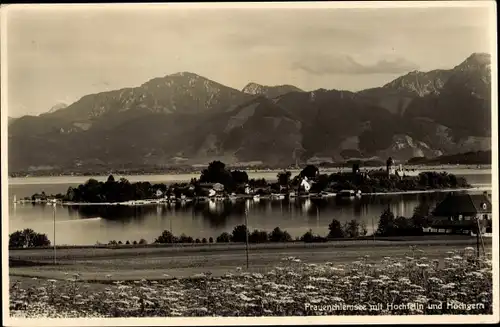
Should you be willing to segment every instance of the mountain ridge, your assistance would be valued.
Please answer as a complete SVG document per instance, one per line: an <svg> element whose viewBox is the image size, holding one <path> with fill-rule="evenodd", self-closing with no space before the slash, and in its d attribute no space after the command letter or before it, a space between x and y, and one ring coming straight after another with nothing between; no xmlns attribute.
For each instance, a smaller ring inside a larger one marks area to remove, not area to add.
<svg viewBox="0 0 500 327"><path fill-rule="evenodd" d="M287 84L271 86L264 85L258 84L254 82L249 82L242 90L243 93L254 95L263 95L269 98L275 98L290 92L305 92L298 87L291 85Z"/></svg>
<svg viewBox="0 0 500 327"><path fill-rule="evenodd" d="M86 95L68 106L37 116L25 116L9 123L9 167L23 168L38 166L70 167L89 164L116 165L127 163L131 165L158 164L180 160L188 164L201 163L218 158L230 162L260 162L283 166L317 157L325 157L335 161L358 157L392 157L401 161L420 156L431 157L457 153L465 150L488 150L491 146L490 110L491 106L491 88L490 55L474 53L452 69L441 69L424 72L412 71L380 87L355 92L320 89L306 92L292 85L266 86L250 82L240 91L191 72L181 72L151 79L138 86Z"/></svg>

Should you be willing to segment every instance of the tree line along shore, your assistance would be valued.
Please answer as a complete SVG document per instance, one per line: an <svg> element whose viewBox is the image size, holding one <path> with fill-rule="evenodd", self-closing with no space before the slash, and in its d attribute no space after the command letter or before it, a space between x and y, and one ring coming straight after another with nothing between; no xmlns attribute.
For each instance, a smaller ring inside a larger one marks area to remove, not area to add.
<svg viewBox="0 0 500 327"><path fill-rule="evenodd" d="M375 230L369 235L366 224L355 219L342 223L334 218L329 225L326 236L315 233L311 230L306 231L302 236L292 237L287 231L277 227L271 231L259 230L255 229L251 231L244 225L235 226L231 233L224 232L215 237L203 238L197 238L183 234L176 236L170 230L165 230L151 243L158 244L182 244L243 243L247 242L252 243L298 242L313 243L318 243L344 239L357 240L379 237L412 237L429 235L423 230L431 224L431 208L427 203L423 203L415 208L411 217L397 216L388 209L384 210L380 216ZM9 235L9 249L15 249L45 247L52 245L47 235L36 232L30 228L17 231ZM151 242L143 238L139 240L111 240L107 243L96 242L96 246L116 247L125 246L145 246ZM464 227L456 226L455 234L464 235L465 230L459 230Z"/></svg>
<svg viewBox="0 0 500 327"><path fill-rule="evenodd" d="M214 161L205 169L201 173L199 178L192 178L190 182L169 184L161 183L153 184L147 181L131 183L125 177L116 181L113 175L109 176L106 182L90 179L76 187L69 187L65 194L60 193L48 195L43 192L15 201L20 202L35 202L39 203L58 202L69 204L143 204L185 200L228 199L238 199L260 197L280 198L287 197L325 197L337 195L343 191L350 191L347 195L437 190L444 189L465 189L471 187L465 178L444 172L427 172L399 171L391 168L392 163L388 162L386 169L381 169L361 172L358 165L353 165L350 172L321 173L319 168L313 165L308 165L293 178L291 172L286 170L277 173L276 182L271 182L264 179L250 179L245 171L227 169L225 164L219 161Z"/></svg>

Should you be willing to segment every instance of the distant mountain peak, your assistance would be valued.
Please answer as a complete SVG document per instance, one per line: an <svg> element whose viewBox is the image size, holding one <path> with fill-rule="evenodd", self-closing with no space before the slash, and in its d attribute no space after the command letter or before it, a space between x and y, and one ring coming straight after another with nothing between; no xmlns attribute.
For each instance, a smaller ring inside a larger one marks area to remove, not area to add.
<svg viewBox="0 0 500 327"><path fill-rule="evenodd" d="M454 68L449 70L439 69L426 72L415 70L410 72L405 75L399 77L383 86L383 88L409 92L410 93L422 97L429 94L439 94L441 90L452 74L458 71L466 72L471 71L489 69L491 61L491 55L487 53L472 53L467 59Z"/></svg>
<svg viewBox="0 0 500 327"><path fill-rule="evenodd" d="M405 75L403 76L415 76L424 75L425 73L425 72L418 70L414 70L412 71L411 71Z"/></svg>
<svg viewBox="0 0 500 327"><path fill-rule="evenodd" d="M272 86L263 85L253 82L249 82L242 90L242 92L252 95L260 95L265 96L269 98L275 98L290 92L302 92L304 91L292 85L288 85L288 84Z"/></svg>
<svg viewBox="0 0 500 327"><path fill-rule="evenodd" d="M196 77L200 78L201 76L197 74L191 72L183 71L182 72L178 72L173 74L167 75L164 77L175 76L181 76L192 77Z"/></svg>
<svg viewBox="0 0 500 327"><path fill-rule="evenodd" d="M436 70L425 72L414 70L384 85L383 88L409 92L420 97L430 94L438 94L446 82L449 76L449 71L445 70Z"/></svg>
<svg viewBox="0 0 500 327"><path fill-rule="evenodd" d="M260 89L264 87L263 85L257 83L251 82L250 81L242 90L242 92L250 94L254 94L255 91Z"/></svg>
<svg viewBox="0 0 500 327"><path fill-rule="evenodd" d="M53 113L62 109L66 108L68 105L64 103L60 102L61 103L58 103L52 107L51 108L47 113Z"/></svg>
<svg viewBox="0 0 500 327"><path fill-rule="evenodd" d="M255 95L257 94L261 94L263 89L266 87L262 85L253 82L249 82L242 90L242 92L249 94Z"/></svg>
<svg viewBox="0 0 500 327"><path fill-rule="evenodd" d="M491 61L491 54L482 52L475 52L471 54L466 60L467 61L471 60L489 62Z"/></svg>
<svg viewBox="0 0 500 327"><path fill-rule="evenodd" d="M491 55L487 53L472 53L466 60L454 68L457 69L462 69L460 70L469 69L474 69L489 68L489 67L491 63Z"/></svg>

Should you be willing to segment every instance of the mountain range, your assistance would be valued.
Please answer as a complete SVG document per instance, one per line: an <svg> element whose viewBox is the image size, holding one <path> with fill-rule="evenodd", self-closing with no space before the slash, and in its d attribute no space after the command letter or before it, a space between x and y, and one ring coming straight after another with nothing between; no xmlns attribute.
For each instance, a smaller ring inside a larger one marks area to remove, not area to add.
<svg viewBox="0 0 500 327"><path fill-rule="evenodd" d="M412 71L380 87L355 92L323 89L305 91L291 85L269 86L250 83L240 90L229 87L193 73L183 72L152 79L137 87L86 95L70 105L58 104L48 112L37 116L25 116L9 121L9 171L15 171L45 167L70 168L100 165L111 167L142 165L202 164L218 159L228 164L257 163L278 166L315 161L337 161L378 157L384 160L389 156L404 161L414 157L424 156L430 158L445 154L491 149L491 59L489 54L475 53L454 68L427 72Z"/></svg>

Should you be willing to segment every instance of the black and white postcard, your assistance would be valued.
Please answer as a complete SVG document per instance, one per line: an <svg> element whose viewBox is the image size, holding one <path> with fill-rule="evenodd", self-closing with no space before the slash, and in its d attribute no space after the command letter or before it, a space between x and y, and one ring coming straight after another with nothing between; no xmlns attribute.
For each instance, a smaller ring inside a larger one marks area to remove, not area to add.
<svg viewBox="0 0 500 327"><path fill-rule="evenodd" d="M1 103L3 315L6 326L206 325L499 322L498 271L498 129L496 4L492 1L194 3L130 4L1 5Z"/></svg>

